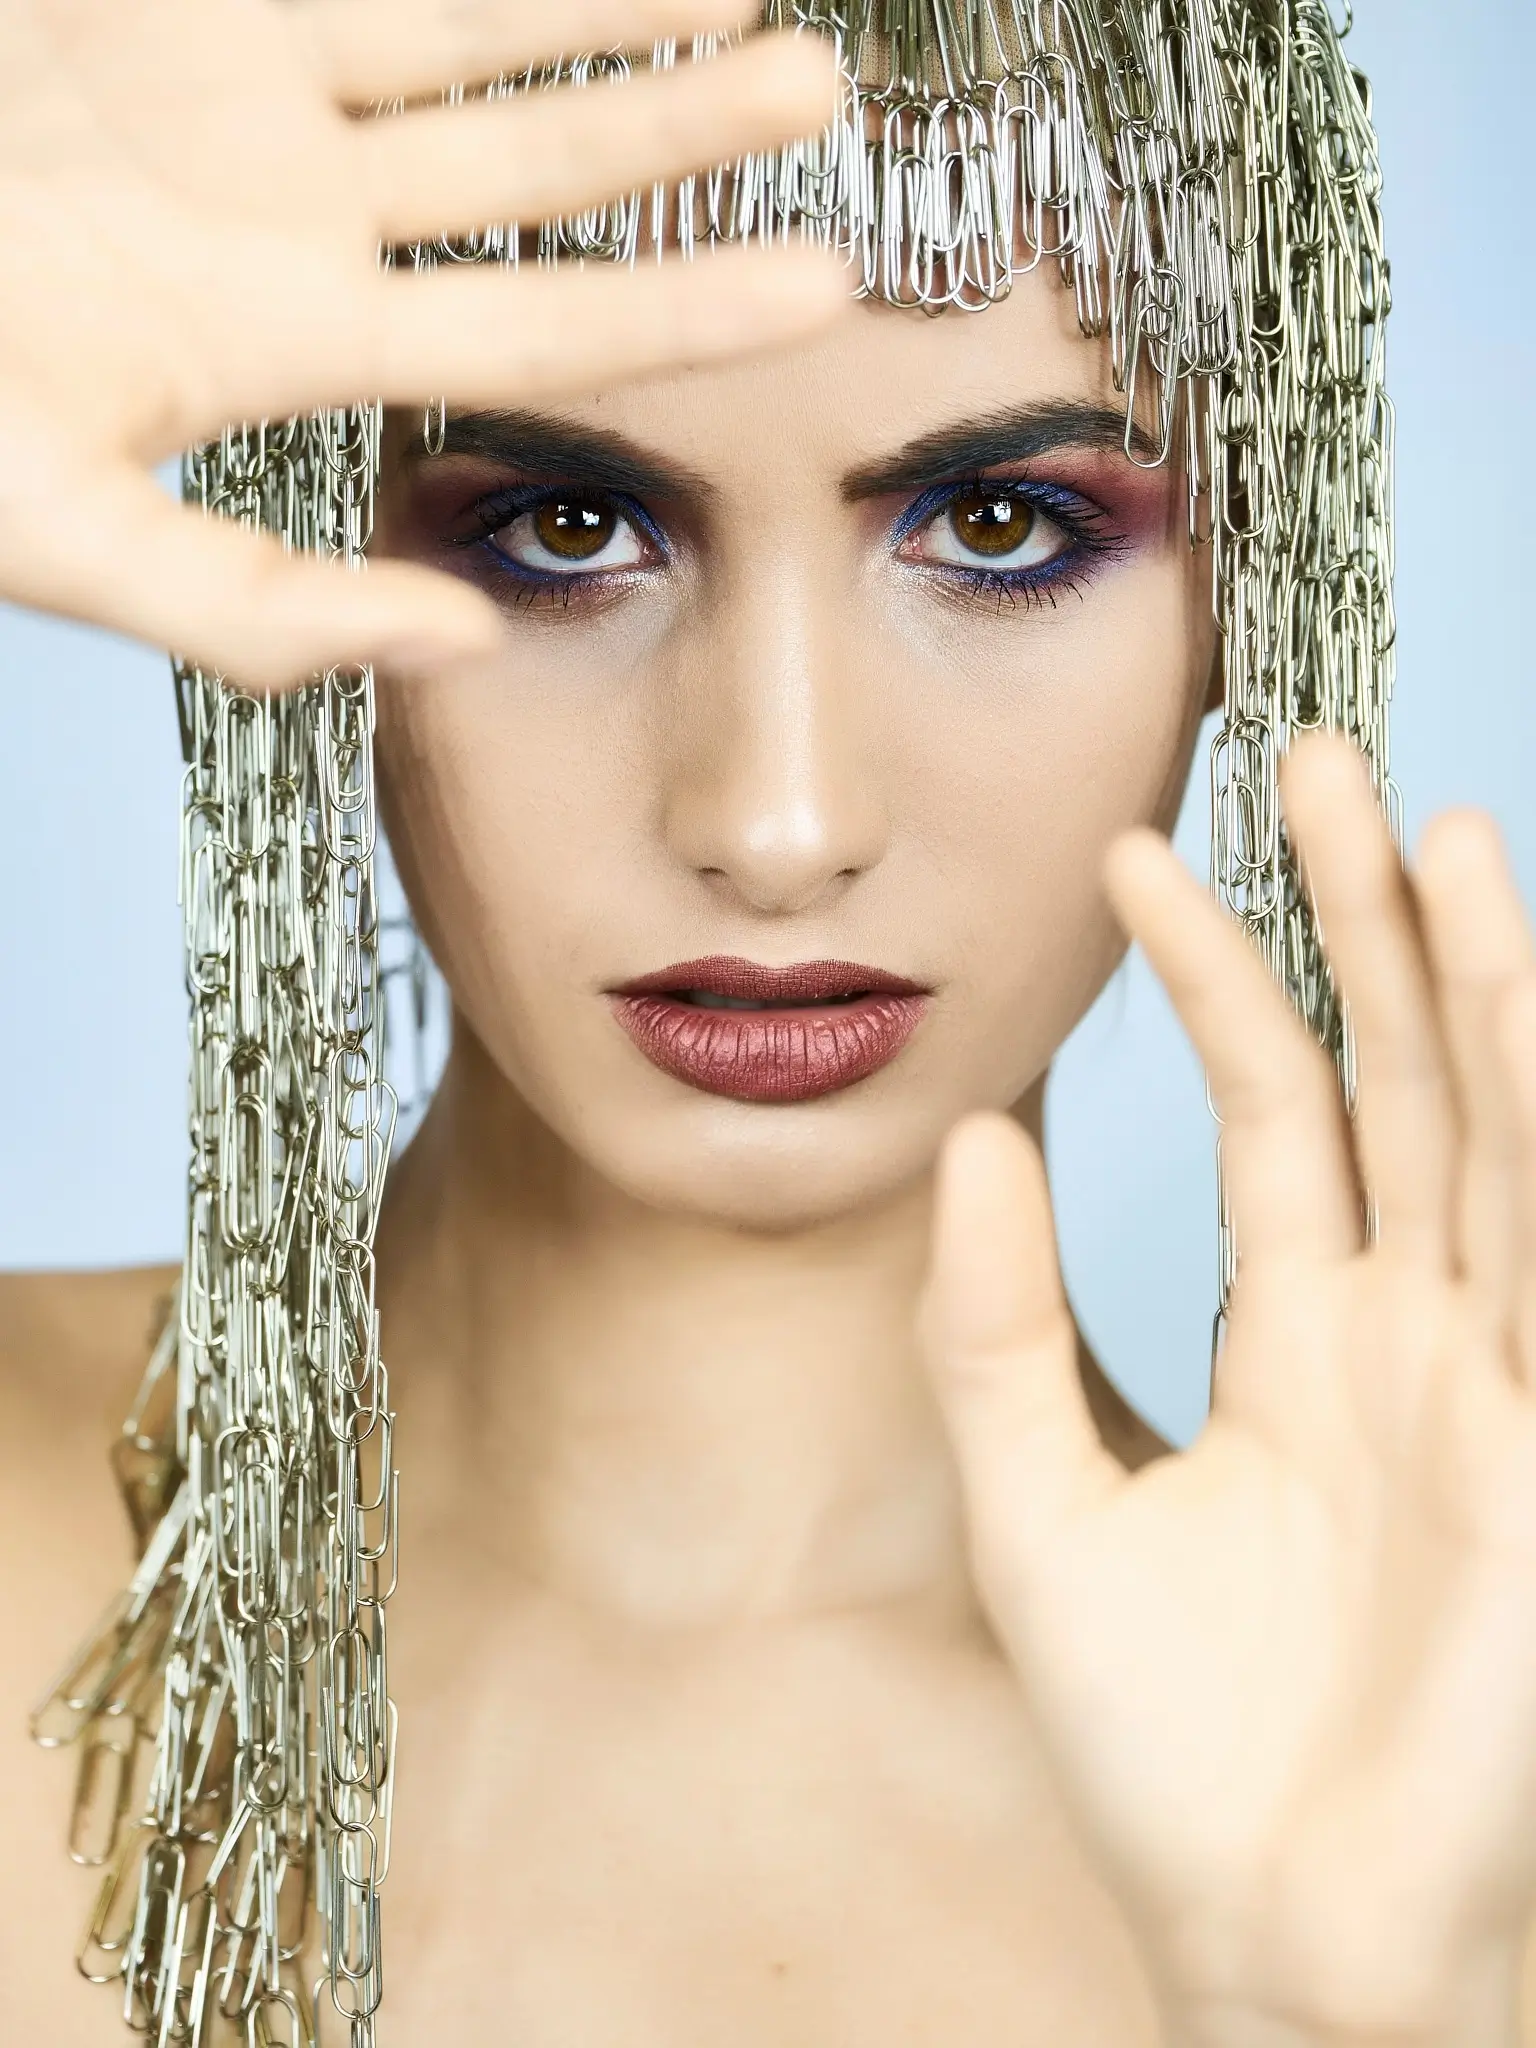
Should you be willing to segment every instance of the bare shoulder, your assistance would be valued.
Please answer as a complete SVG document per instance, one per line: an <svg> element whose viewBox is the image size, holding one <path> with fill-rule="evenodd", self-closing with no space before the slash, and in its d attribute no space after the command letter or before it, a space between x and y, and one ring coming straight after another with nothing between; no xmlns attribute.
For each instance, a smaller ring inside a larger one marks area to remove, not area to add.
<svg viewBox="0 0 1536 2048"><path fill-rule="evenodd" d="M78 1762L75 1752L45 1752L29 1740L29 1716L134 1567L134 1537L111 1466L111 1452L142 1375L174 1273L143 1271L0 1276L0 1808L18 1855L0 1871L0 1965L6 1977L4 2037L77 2048L108 2038L96 1995L70 1964L99 1874L76 1869L64 1850Z"/></svg>
<svg viewBox="0 0 1536 2048"><path fill-rule="evenodd" d="M0 1275L0 1632L46 1660L64 1650L132 1560L131 1532L109 1461L168 1305L175 1274L163 1268L114 1272Z"/></svg>
<svg viewBox="0 0 1536 2048"><path fill-rule="evenodd" d="M79 1426L121 1415L166 1312L177 1276L173 1268L137 1268L101 1272L0 1273L0 1411L15 1423L55 1408Z"/></svg>

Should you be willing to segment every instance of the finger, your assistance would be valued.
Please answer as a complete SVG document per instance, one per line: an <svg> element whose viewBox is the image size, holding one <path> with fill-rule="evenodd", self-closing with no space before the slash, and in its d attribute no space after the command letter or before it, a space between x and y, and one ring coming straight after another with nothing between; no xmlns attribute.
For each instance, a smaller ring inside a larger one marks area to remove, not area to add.
<svg viewBox="0 0 1536 2048"><path fill-rule="evenodd" d="M1124 1473L1101 1442L1081 1383L1076 1330L1062 1289L1045 1171L1038 1149L1009 1117L978 1114L959 1124L944 1145L937 1176L932 1258L919 1321L923 1347L960 1470L977 1560L984 1577L1005 1568L1020 1546L1045 1539L1068 1517L1121 1484Z"/></svg>
<svg viewBox="0 0 1536 2048"><path fill-rule="evenodd" d="M481 83L549 60L560 53L645 48L658 40L734 31L756 23L761 9L751 0L560 0L557 6L546 0L306 0L289 12L321 81L336 100L354 106L413 96L459 84Z"/></svg>
<svg viewBox="0 0 1536 2048"><path fill-rule="evenodd" d="M1430 975L1406 877L1359 751L1337 734L1315 734L1298 741L1281 770L1286 816L1319 916L1329 962L1348 1006L1357 1052L1358 1090L1354 1133L1362 1174L1376 1206L1382 1246L1429 1270L1448 1270L1452 1256L1453 1177L1456 1148L1454 1108Z"/></svg>
<svg viewBox="0 0 1536 2048"><path fill-rule="evenodd" d="M1514 1318L1516 1339L1515 1354L1521 1380L1526 1387L1536 1392L1536 972L1528 968L1505 989L1497 1005L1496 1034L1508 1081L1517 1139L1515 1264L1516 1270Z"/></svg>
<svg viewBox="0 0 1536 2048"><path fill-rule="evenodd" d="M369 193L382 239L397 243L451 233L497 221L537 222L576 212L628 190L671 179L823 128L835 113L836 68L824 40L776 35L762 38L703 64L565 91L423 110L357 125L350 139L363 160L362 189Z"/></svg>
<svg viewBox="0 0 1536 2048"><path fill-rule="evenodd" d="M1208 1073L1214 1103L1223 1123L1223 1152L1234 1222L1243 1259L1337 1259L1351 1256L1362 1242L1360 1206L1337 1081L1332 1064L1302 1025L1239 926L1184 867L1166 840L1151 832L1135 832L1115 842L1106 865L1106 882L1114 909L1128 933L1143 947Z"/></svg>
<svg viewBox="0 0 1536 2048"><path fill-rule="evenodd" d="M1485 1307L1493 1331L1507 1332L1515 1311L1520 1143L1510 1075L1498 1035L1499 1007L1506 992L1536 964L1536 945L1495 824L1483 813L1460 810L1435 819L1424 836L1414 876L1427 951L1434 974L1461 1135L1461 1176L1455 1217L1456 1249L1460 1269Z"/></svg>
<svg viewBox="0 0 1536 2048"><path fill-rule="evenodd" d="M635 271L603 265L552 273L509 273L496 266L471 266L427 274L372 277L324 338L338 351L327 364L322 345L309 346L285 392L265 408L271 416L299 412L361 388L393 404L419 404L442 394L461 404L526 404L545 398L585 394L625 380L776 348L811 336L847 308L850 293L840 264L818 250L733 248Z"/></svg>
<svg viewBox="0 0 1536 2048"><path fill-rule="evenodd" d="M501 643L500 617L486 599L453 578L397 562L380 564L362 573L285 551L275 539L176 504L148 477L132 469L104 476L98 466L82 466L74 477L61 468L56 481L71 509L69 530L111 534L112 546L93 551L7 548L8 589L19 602L95 623L174 651L251 689L274 690L299 684L331 666L381 662L408 673L485 657Z"/></svg>

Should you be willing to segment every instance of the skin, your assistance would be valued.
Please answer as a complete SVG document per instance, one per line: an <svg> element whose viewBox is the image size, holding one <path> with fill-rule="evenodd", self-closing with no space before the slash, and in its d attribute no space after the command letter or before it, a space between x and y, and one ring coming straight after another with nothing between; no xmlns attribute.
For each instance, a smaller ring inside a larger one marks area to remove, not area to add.
<svg viewBox="0 0 1536 2048"><path fill-rule="evenodd" d="M1536 1868L1536 969L1528 926L1487 820L1441 820L1406 879L1347 748L1298 748L1285 797L1358 1031L1360 1114L1346 1126L1331 1079L1244 945L1156 836L1174 813L1213 669L1208 567L1183 540L1176 480L1151 483L1086 438L1030 465L1096 500L1119 541L1053 610L976 602L893 543L895 445L1014 409L1109 404L1105 360L1043 277L982 319L932 322L866 310L778 365L694 368L550 409L692 472L666 508L668 563L590 608L523 612L471 588L461 515L497 477L411 464L407 424L393 438L383 537L420 595L422 567L455 571L460 659L425 680L402 655L381 691L381 765L396 844L461 1019L447 1082L393 1185L382 1230L383 1314L404 1473L408 1566L392 1615L392 1683L402 1715L387 2026L400 2042L479 2031L541 2043L1124 2043L1206 2048L1512 2048ZM1131 933L1148 949L1206 1062L1223 1114L1243 1264L1215 1418L1190 1454L1164 1457L1085 1357L1061 1291L1035 1134L1047 1063ZM0 1282L0 1547L26 1565L0 1578L0 1721L11 1728L128 1558L94 1459L126 1402L164 1274ZM775 962L838 953L915 976L936 995L902 1060L860 1088L788 1111L724 1103L657 1074L614 1027L603 989L668 961L721 950ZM59 1969L91 1888L49 1851L68 1805L62 1775L16 1740L0 1751L0 1801L24 1852L0 1876L7 2011L22 2039L104 2041L110 2004ZM487 403L543 404L605 324L572 295ZM36 363L0 363L0 421L53 419ZM312 585L287 584L285 660L319 644ZM240 571L215 588L211 630L256 642ZM0 537L10 594L63 602L25 547ZM91 424L118 453L133 404Z"/></svg>

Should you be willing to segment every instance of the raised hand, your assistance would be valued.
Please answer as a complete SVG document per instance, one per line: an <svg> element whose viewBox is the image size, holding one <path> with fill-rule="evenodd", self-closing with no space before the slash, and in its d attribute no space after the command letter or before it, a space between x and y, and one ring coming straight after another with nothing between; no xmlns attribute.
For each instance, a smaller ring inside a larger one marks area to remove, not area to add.
<svg viewBox="0 0 1536 2048"><path fill-rule="evenodd" d="M750 0L0 0L0 242L7 253L0 316L0 597L84 618L160 643L257 686L290 683L333 660L386 658L403 667L472 654L495 642L495 611L463 582L392 562L360 576L283 556L276 544L176 508L153 481L154 465L227 424L357 401L523 403L788 340L824 322L847 294L831 262L797 249L548 277L467 265L426 277L380 274L379 244L550 217L815 130L834 107L833 59L821 38L764 37L707 64L575 92L358 120L356 109L518 69L553 53L737 28L758 15Z"/></svg>
<svg viewBox="0 0 1536 2048"><path fill-rule="evenodd" d="M1513 2048L1520 1946L1536 1892L1536 967L1531 934L1491 823L1468 813L1432 826L1411 882L1403 874L1357 756L1339 739L1311 738L1287 762L1285 801L1359 1043L1359 1111L1346 1120L1332 1073L1235 927L1151 834L1120 841L1107 868L1113 903L1162 978L1207 1068L1221 1115L1241 1264L1211 1420L1192 1448L1128 1476L1100 1445L1082 1396L1039 1155L1007 1119L974 1118L956 1130L944 1157L924 1334L965 1483L978 1580L1091 1848L1138 1929L1169 2016L1170 2047ZM1379 1220L1373 1241L1364 1227L1366 1190Z"/></svg>

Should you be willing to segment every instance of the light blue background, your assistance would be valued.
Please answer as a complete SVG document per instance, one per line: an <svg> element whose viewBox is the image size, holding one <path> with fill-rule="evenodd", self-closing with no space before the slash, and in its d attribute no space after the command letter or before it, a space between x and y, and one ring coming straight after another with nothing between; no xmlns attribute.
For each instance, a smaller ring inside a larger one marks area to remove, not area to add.
<svg viewBox="0 0 1536 2048"><path fill-rule="evenodd" d="M1536 55L1536 8L1527 0L1361 0L1352 51L1376 81L1395 278L1392 385L1400 408L1400 682L1394 756L1412 833L1435 808L1469 799L1491 807L1509 832L1528 894L1536 900L1536 824L1527 793L1536 758L1536 708L1526 630L1536 478L1536 294L1528 161ZM127 1263L176 1255L182 1179L185 1033L175 892L179 759L166 662L87 632L0 611L0 1268ZM1143 970L1122 973L1062 1059L1052 1107L1051 1145L1066 1266L1085 1324L1112 1372L1162 1427L1187 1437L1202 1412L1215 1279L1211 1134L1200 1077ZM1181 829L1185 851L1204 868L1204 765ZM111 546L111 535L80 533L82 551Z"/></svg>

